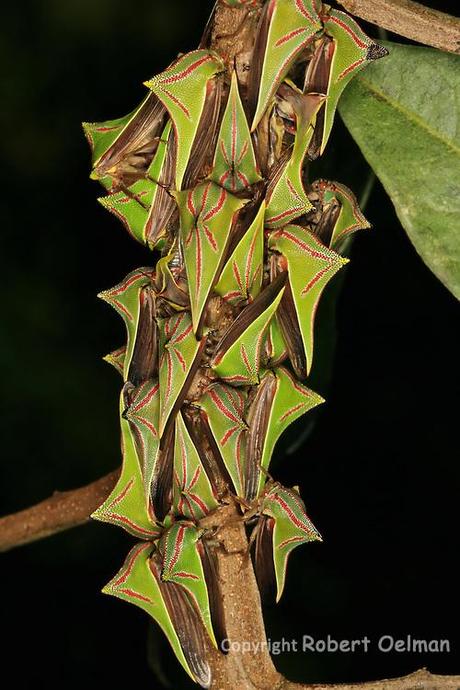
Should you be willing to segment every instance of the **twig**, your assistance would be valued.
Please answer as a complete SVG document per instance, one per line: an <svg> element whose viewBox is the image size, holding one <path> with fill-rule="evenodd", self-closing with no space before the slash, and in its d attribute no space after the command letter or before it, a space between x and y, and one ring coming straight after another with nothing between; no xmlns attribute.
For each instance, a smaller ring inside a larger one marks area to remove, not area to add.
<svg viewBox="0 0 460 690"><path fill-rule="evenodd" d="M421 669L409 675L389 680L374 681L362 683L346 684L325 684L303 685L287 681L281 684L276 690L457 690L460 686L460 676L450 676L434 675L425 669Z"/></svg>
<svg viewBox="0 0 460 690"><path fill-rule="evenodd" d="M119 475L118 469L90 484L75 490L63 492L55 492L51 497L32 507L4 517L0 519L0 551L6 551L18 546L29 543L82 524L88 521L91 514L107 497L113 488Z"/></svg>
<svg viewBox="0 0 460 690"><path fill-rule="evenodd" d="M420 4L411 0L337 0L341 5L350 13L390 31L423 44L431 46L447 52L460 53L460 20L455 17Z"/></svg>

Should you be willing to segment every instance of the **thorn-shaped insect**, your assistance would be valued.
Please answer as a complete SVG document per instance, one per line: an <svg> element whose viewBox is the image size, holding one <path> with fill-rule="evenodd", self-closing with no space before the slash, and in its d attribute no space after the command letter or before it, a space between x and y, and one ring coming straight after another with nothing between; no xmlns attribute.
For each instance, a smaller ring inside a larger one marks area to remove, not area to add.
<svg viewBox="0 0 460 690"><path fill-rule="evenodd" d="M256 507L246 515L246 520L255 514L258 518L251 536L251 541L254 545L254 561L256 574L260 589L264 593L268 593L276 584L276 601L280 601L284 588L288 558L292 550L303 543L314 541L322 541L321 536L309 518L297 487L289 489L284 487L278 483L269 480L266 485Z"/></svg>
<svg viewBox="0 0 460 690"><path fill-rule="evenodd" d="M337 253L356 230L369 227L351 191L339 183L321 179L310 185L309 161L323 153L341 92L355 73L387 51L363 34L352 18L316 0L217 0L199 49L179 56L169 67L146 83L150 95L126 118L83 126L92 148L93 174L109 192L100 203L122 221L133 238L155 253L155 268L140 268L100 296L115 308L125 322L128 342L104 358L123 376L120 410L123 461L121 473L112 494L93 514L97 519L120 526L142 541L134 546L121 570L103 591L140 606L160 625L187 674L204 689L212 686L211 665L226 636L226 602L220 589L218 544L206 524L218 524L228 503L240 505L245 522L255 525L251 537L258 583L262 590L275 583L278 601L283 591L289 554L299 544L322 539L308 517L297 488L287 489L267 476L276 444L287 427L324 401L301 381L311 372L314 348L314 319L323 289L347 260Z"/></svg>
<svg viewBox="0 0 460 690"><path fill-rule="evenodd" d="M281 318L280 323L288 350L294 362L297 361L296 349L304 347L298 361L305 361L305 370L296 371L301 379L307 376L311 370L313 355L314 318L319 300L323 289L336 272L346 264L348 260L343 258L325 246L310 232L300 225L288 225L270 234L268 247L280 255L280 270L288 270L289 282L289 302L286 302L285 309L290 311L289 322ZM300 338L296 336L296 331L300 331ZM291 330L285 326L292 323Z"/></svg>
<svg viewBox="0 0 460 690"><path fill-rule="evenodd" d="M209 98L211 92L216 91L216 84L210 80L220 79L220 75L224 72L224 65L221 59L216 53L203 50L197 50L179 57L168 69L145 83L152 91L168 110L174 125L176 146L175 186L177 190L182 189L182 182L191 159L191 155L193 146L203 120L202 130L209 129L209 119L215 122L216 94Z"/></svg>
<svg viewBox="0 0 460 690"><path fill-rule="evenodd" d="M304 86L305 93L317 91L327 94L327 99L324 104L318 120L314 139L310 146L309 154L312 159L323 153L330 135L338 102L343 91L351 79L371 61L381 58L388 54L387 49L376 43L363 32L353 18L338 10L330 9L322 15L324 26L324 36L317 44L315 53L307 68Z"/></svg>
<svg viewBox="0 0 460 690"><path fill-rule="evenodd" d="M323 29L319 13L321 3L316 0L268 0L264 7L259 25L259 29L254 50L254 65L251 80L251 95L256 107L251 129L255 129L266 111L270 108L270 102L282 81L288 73L295 60L314 38L317 33Z"/></svg>

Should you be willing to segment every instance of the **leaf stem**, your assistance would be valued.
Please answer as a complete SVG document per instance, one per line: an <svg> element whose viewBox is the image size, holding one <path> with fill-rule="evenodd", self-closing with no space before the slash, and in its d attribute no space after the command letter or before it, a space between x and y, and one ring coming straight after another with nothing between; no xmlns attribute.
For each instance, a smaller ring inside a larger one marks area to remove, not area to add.
<svg viewBox="0 0 460 690"><path fill-rule="evenodd" d="M420 4L411 0L338 0L341 5L350 13L390 31L423 44L434 47L447 52L460 53L460 20L455 17Z"/></svg>

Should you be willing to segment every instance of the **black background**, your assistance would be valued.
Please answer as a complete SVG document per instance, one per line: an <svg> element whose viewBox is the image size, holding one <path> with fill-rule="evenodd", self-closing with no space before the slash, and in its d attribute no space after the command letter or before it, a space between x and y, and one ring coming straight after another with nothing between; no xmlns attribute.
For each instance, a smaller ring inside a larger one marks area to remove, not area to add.
<svg viewBox="0 0 460 690"><path fill-rule="evenodd" d="M365 213L375 228L356 239L337 307L337 339L330 385L315 372L318 390L327 397L314 429L294 453L289 445L307 429L307 417L279 444L272 470L285 485L299 484L311 515L324 537L324 544L298 549L292 556L282 603L266 608L267 633L271 639L332 636L337 639L371 637L370 654L285 654L274 659L288 677L315 682L359 680L403 674L425 665L437 673L457 673L455 635L458 440L457 402L458 314L456 301L422 263L399 224L390 201L377 182ZM88 179L89 155L79 122L103 120L126 113L144 97L142 82L170 62L177 52L195 48L212 3L171 0L163 4L152 0L31 0L4 5L0 44L3 95L1 111L2 324L0 346L2 377L0 496L3 514L23 508L59 490L79 486L106 473L119 463L117 405L119 378L99 357L123 342L123 324L95 296L134 268L149 262L149 252L134 244L116 220L95 203L102 190ZM127 684L160 687L148 664L162 667L174 687L189 687L164 642L142 612L98 592L120 566L133 540L114 527L93 524L2 555L1 617L4 639L1 676L11 676L14 688L78 688L99 682L118 690ZM348 184L360 195L369 173L362 156L338 118L320 173ZM451 639L451 654L384 654L375 650L379 636ZM439 7L454 12L454 2Z"/></svg>

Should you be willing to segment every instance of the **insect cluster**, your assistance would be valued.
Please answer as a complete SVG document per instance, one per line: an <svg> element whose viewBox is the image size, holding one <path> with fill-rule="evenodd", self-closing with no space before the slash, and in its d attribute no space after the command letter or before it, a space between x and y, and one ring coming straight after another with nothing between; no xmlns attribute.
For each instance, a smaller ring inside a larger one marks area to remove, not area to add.
<svg viewBox="0 0 460 690"><path fill-rule="evenodd" d="M323 288L347 261L338 253L345 238L358 229L369 227L351 192L339 182L309 181L310 162L323 153L330 134L338 99L349 80L370 61L387 53L367 37L350 17L316 0L218 0L199 49L178 57L165 71L146 82L148 94L140 106L124 118L83 126L93 152L93 176L109 192L100 202L121 220L133 237L156 252L156 266L135 269L119 285L100 294L125 320L127 344L106 357L123 376L120 404L123 463L118 484L93 517L123 527L139 539L120 571L104 591L143 607L161 626L186 672L204 688L212 684L206 654L206 635L216 647L226 633L213 543L200 521L234 495L245 517L254 517L255 568L261 586L273 575L279 599L283 589L288 555L297 545L320 538L296 489L287 489L267 478L273 448L286 427L323 400L302 383L312 367L314 316ZM226 43L215 29L220 17L233 12L241 26L255 27L250 44L231 51L232 36Z"/></svg>

